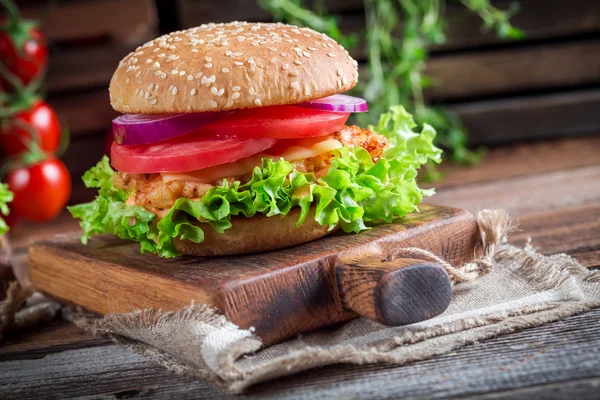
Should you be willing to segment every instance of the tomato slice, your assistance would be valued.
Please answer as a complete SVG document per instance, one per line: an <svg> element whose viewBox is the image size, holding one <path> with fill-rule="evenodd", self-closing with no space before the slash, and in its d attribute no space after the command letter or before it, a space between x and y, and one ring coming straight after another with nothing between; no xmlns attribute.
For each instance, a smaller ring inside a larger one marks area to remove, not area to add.
<svg viewBox="0 0 600 400"><path fill-rule="evenodd" d="M270 138L246 138L226 137L215 135L207 135L202 131L194 131L194 132L171 139L159 142L141 145L125 146L113 143L111 149L111 162L114 168L120 171L133 174L167 172L187 172L222 164L230 163L260 152L272 146L277 140Z"/></svg>
<svg viewBox="0 0 600 400"><path fill-rule="evenodd" d="M258 138L294 138L323 136L333 133L342 128L351 113L331 112L291 106L271 106L269 107L237 110L230 115L201 127L203 133Z"/></svg>

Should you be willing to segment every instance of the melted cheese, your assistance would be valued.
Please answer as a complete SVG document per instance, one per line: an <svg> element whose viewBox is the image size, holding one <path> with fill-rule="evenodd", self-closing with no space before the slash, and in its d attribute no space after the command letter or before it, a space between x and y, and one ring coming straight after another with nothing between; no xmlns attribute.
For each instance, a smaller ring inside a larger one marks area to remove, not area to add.
<svg viewBox="0 0 600 400"><path fill-rule="evenodd" d="M164 182L177 180L204 183L212 183L226 177L238 177L250 173L257 166L261 166L261 158L270 157L274 159L278 159L282 158L287 161L292 161L314 157L333 150L342 147L342 143L330 136L327 136L318 141L314 138L300 140L293 146L289 146L277 154L259 154L244 158L235 162L211 167L189 172L175 173L161 173Z"/></svg>

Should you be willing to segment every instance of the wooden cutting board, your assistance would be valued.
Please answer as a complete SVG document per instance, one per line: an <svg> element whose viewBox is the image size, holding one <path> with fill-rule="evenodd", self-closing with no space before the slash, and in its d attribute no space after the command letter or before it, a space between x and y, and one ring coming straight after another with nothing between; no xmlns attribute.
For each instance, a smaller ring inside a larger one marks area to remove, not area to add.
<svg viewBox="0 0 600 400"><path fill-rule="evenodd" d="M351 319L359 314L389 325L399 325L418 321L441 313L447 307L451 291L447 275L439 265L419 260L381 261L386 248L417 247L431 251L456 266L473 259L481 242L475 217L464 210L423 204L420 213L413 213L393 224L384 224L359 234L336 233L323 239L286 249L259 254L223 257L182 257L174 259L162 259L154 255L141 255L137 244L112 237L101 236L92 239L86 247L79 242L78 233L67 234L33 244L29 251L31 281L37 289L68 303L78 304L91 311L102 314L148 308L177 311L193 302L212 305L234 323L243 328L253 327L267 345L299 333Z"/></svg>

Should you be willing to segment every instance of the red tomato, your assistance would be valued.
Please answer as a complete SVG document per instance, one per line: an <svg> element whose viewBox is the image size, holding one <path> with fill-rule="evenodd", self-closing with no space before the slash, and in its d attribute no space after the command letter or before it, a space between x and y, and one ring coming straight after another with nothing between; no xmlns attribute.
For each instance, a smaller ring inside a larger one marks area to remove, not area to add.
<svg viewBox="0 0 600 400"><path fill-rule="evenodd" d="M48 51L42 35L38 29L32 28L28 32L28 38L22 46L22 49L17 50L14 42L10 35L5 32L0 32L0 58L7 69L15 75L25 86L29 83L41 73L46 66Z"/></svg>
<svg viewBox="0 0 600 400"><path fill-rule="evenodd" d="M336 132L343 126L351 113L330 112L291 106L272 106L262 108L237 110L230 115L206 125L201 128L202 132L221 135L251 137L292 138L322 136Z"/></svg>
<svg viewBox="0 0 600 400"><path fill-rule="evenodd" d="M261 152L274 144L277 140L269 138L242 138L211 136L205 135L202 129L191 133L167 140L150 144L126 146L113 143L111 151L111 164L119 171L135 174L165 172L185 172L233 162L245 157Z"/></svg>
<svg viewBox="0 0 600 400"><path fill-rule="evenodd" d="M41 162L25 168L18 168L9 172L6 179L10 189L14 194L14 200L10 204L11 212L24 219L35 222L44 222L56 217L63 209L69 199L71 188L71 180L68 170L60 160L55 158L49 158Z"/></svg>
<svg viewBox="0 0 600 400"><path fill-rule="evenodd" d="M40 101L35 103L32 109L20 112L7 121L6 124L0 133L0 146L7 155L14 155L25 151L30 140L30 132L22 126L28 126L32 132L38 135L40 147L44 152L54 153L59 147L61 136L60 122L54 110L45 101Z"/></svg>

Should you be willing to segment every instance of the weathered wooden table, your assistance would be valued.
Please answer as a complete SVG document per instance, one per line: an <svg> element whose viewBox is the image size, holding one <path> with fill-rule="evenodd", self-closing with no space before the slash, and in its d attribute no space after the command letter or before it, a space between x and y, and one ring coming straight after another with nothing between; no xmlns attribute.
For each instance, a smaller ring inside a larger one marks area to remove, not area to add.
<svg viewBox="0 0 600 400"><path fill-rule="evenodd" d="M252 388L243 398L453 398L541 398L600 399L600 309L537 328L525 330L468 346L449 354L403 367L389 365L335 366L308 372ZM600 268L600 137L595 137L510 146L492 150L482 165L471 169L446 165L449 176L437 185L438 193L431 202L460 207L473 211L483 208L505 208L520 221L520 231L512 235L511 242L521 246L531 237L533 245L544 254L567 252L589 268ZM228 397L225 393L209 384L172 375L151 362L103 338L94 338L63 322L56 322L3 343L0 348L0 398L62 398L79 397L126 398L211 398ZM40 227L21 226L14 231L16 246L23 248L31 240L74 228L74 224L66 215L53 224Z"/></svg>

